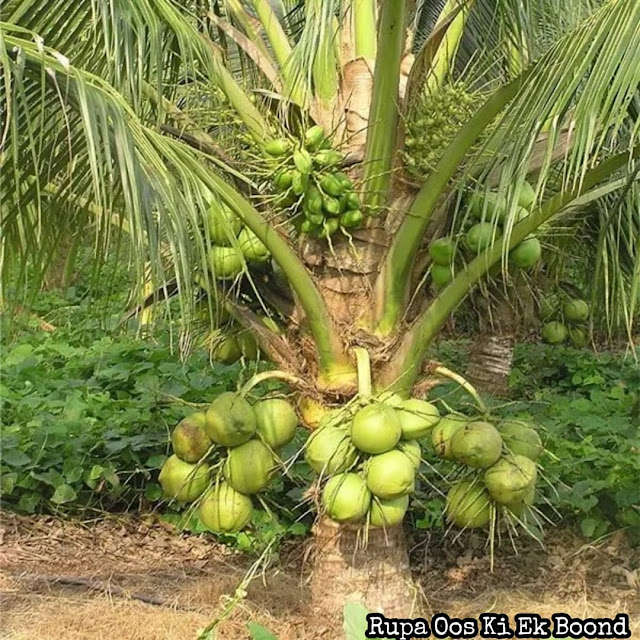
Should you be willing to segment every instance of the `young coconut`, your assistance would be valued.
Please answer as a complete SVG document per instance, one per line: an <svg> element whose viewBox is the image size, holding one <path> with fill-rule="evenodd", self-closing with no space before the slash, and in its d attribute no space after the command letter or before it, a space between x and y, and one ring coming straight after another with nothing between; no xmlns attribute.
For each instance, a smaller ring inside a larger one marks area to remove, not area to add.
<svg viewBox="0 0 640 640"><path fill-rule="evenodd" d="M484 486L480 482L463 480L452 485L446 497L445 510L448 519L461 528L477 528L486 526L491 521L491 502L489 494Z"/></svg>
<svg viewBox="0 0 640 640"><path fill-rule="evenodd" d="M236 337L232 335L223 335L216 342L211 354L213 360L224 364L231 365L238 361L242 355L242 352Z"/></svg>
<svg viewBox="0 0 640 640"><path fill-rule="evenodd" d="M373 456L369 460L366 469L366 479L369 490L380 499L389 499L412 493L415 489L415 479L416 469L410 458L400 450L395 449L385 453Z"/></svg>
<svg viewBox="0 0 640 640"><path fill-rule="evenodd" d="M257 402L253 407L256 418L257 431L268 445L275 450L290 442L293 438L295 434L295 430L298 424L298 419L295 411L292 405L284 399L278 398L272 398Z"/></svg>
<svg viewBox="0 0 640 640"><path fill-rule="evenodd" d="M503 443L500 434L494 426L486 422L476 421L468 424L455 432L451 439L451 452L454 458L465 465L475 468L487 468L491 466L500 458Z"/></svg>
<svg viewBox="0 0 640 640"><path fill-rule="evenodd" d="M206 413L206 421L205 426L207 434L213 441L227 447L237 446L251 439L256 431L256 417L250 404L238 394L230 392L226 392L219 395L211 404Z"/></svg>
<svg viewBox="0 0 640 640"><path fill-rule="evenodd" d="M160 472L158 480L166 496L172 499L188 502L193 502L204 492L209 485L210 467L204 464L193 464L185 462L173 454L165 462Z"/></svg>
<svg viewBox="0 0 640 640"><path fill-rule="evenodd" d="M451 439L455 432L466 424L467 420L463 417L455 414L446 414L433 429L431 434L432 438L432 443L435 451L438 456L446 460L453 460L454 458L451 452Z"/></svg>
<svg viewBox="0 0 640 640"><path fill-rule="evenodd" d="M206 453L213 443L206 433L205 428L206 417L204 412L195 412L184 418L174 429L171 438L172 446L175 454L182 460L186 462L193 463L198 462Z"/></svg>
<svg viewBox="0 0 640 640"><path fill-rule="evenodd" d="M400 525L403 520L409 505L409 496L405 495L387 500L382 500L378 498L373 498L369 512L369 524L373 527L386 527Z"/></svg>
<svg viewBox="0 0 640 640"><path fill-rule="evenodd" d="M245 443L230 449L223 470L225 480L237 491L246 495L256 494L266 488L276 467L276 461L270 449L261 441L257 439L252 439Z"/></svg>
<svg viewBox="0 0 640 640"><path fill-rule="evenodd" d="M589 304L585 301L580 299L572 299L566 301L563 306L563 312L565 320L571 323L578 324L584 322L588 319L590 312Z"/></svg>
<svg viewBox="0 0 640 640"><path fill-rule="evenodd" d="M449 237L442 237L432 242L428 248L429 254L434 262L435 263L442 266L448 266L453 263L455 256L455 241Z"/></svg>
<svg viewBox="0 0 640 640"><path fill-rule="evenodd" d="M531 486L535 484L537 476L536 463L524 456L516 454L511 454L502 458L486 471L484 475L484 482L492 498L500 504L512 504L520 501L524 498Z"/></svg>
<svg viewBox="0 0 640 640"><path fill-rule="evenodd" d="M221 246L229 246L233 243L233 238L237 237L241 230L242 226L242 222L229 208L222 204L213 203L210 208L208 218L208 228L211 240L213 244Z"/></svg>
<svg viewBox="0 0 640 640"><path fill-rule="evenodd" d="M322 502L325 509L330 518L338 522L356 522L365 516L371 503L371 495L363 478L355 473L344 473L333 476L326 483L322 493Z"/></svg>
<svg viewBox="0 0 640 640"><path fill-rule="evenodd" d="M541 439L537 431L525 422L511 420L507 420L502 422L498 425L498 429L505 444L511 453L523 455L534 461L539 458L544 449Z"/></svg>
<svg viewBox="0 0 640 640"><path fill-rule="evenodd" d="M541 333L543 340L547 343L553 345L561 344L566 340L567 334L566 326L562 322L556 321L545 323Z"/></svg>
<svg viewBox="0 0 640 640"><path fill-rule="evenodd" d="M588 344L589 340L589 335L588 331L584 327L576 326L568 326L568 332L569 338L573 346L577 348L583 348Z"/></svg>
<svg viewBox="0 0 640 640"><path fill-rule="evenodd" d="M418 440L426 436L441 418L438 409L432 404L426 401L416 398L411 398L404 401L396 408L400 421L402 432L402 439L407 440Z"/></svg>
<svg viewBox="0 0 640 640"><path fill-rule="evenodd" d="M379 454L393 449L400 439L402 431L398 413L391 407L385 404L377 403L365 407L359 410L354 417L351 427L351 438L354 446L361 451L372 454Z"/></svg>
<svg viewBox="0 0 640 640"><path fill-rule="evenodd" d="M417 440L413 440L405 441L401 440L396 447L405 454L411 461L415 469L418 470L421 464L422 458L422 454L420 445Z"/></svg>
<svg viewBox="0 0 640 640"><path fill-rule="evenodd" d="M344 472L354 464L357 458L357 453L352 444L347 430L329 425L321 428L311 434L307 441L305 452L305 460L316 473L331 475Z"/></svg>
<svg viewBox="0 0 640 640"><path fill-rule="evenodd" d="M212 273L216 279L233 279L242 272L244 267L242 252L234 247L214 246L209 251L207 255L207 262Z"/></svg>
<svg viewBox="0 0 640 640"><path fill-rule="evenodd" d="M221 483L215 487L204 496L199 507L199 516L204 525L215 532L230 533L240 531L248 524L252 516L252 503L250 498L238 492L226 483Z"/></svg>
<svg viewBox="0 0 640 640"><path fill-rule="evenodd" d="M526 491L522 498L518 501L504 505L504 508L520 519L525 516L528 508L534 503L535 497L535 485L531 485Z"/></svg>
<svg viewBox="0 0 640 640"><path fill-rule="evenodd" d="M270 257L270 253L268 249L250 229L245 226L240 233L238 240L239 246L247 262L266 262Z"/></svg>

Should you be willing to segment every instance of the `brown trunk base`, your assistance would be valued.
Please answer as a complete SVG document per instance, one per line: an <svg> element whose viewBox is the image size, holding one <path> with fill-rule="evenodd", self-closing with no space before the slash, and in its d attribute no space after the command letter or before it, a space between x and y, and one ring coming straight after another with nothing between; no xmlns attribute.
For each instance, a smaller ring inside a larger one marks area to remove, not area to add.
<svg viewBox="0 0 640 640"><path fill-rule="evenodd" d="M314 528L314 555L310 586L313 614L340 629L344 604L348 602L359 602L373 612L382 613L388 617L409 618L419 616L422 608L422 597L411 576L405 536L402 527L390 527L385 530L369 528L367 545L364 544L365 529L335 523L327 518L320 518ZM340 631L335 637L342 640L344 636Z"/></svg>

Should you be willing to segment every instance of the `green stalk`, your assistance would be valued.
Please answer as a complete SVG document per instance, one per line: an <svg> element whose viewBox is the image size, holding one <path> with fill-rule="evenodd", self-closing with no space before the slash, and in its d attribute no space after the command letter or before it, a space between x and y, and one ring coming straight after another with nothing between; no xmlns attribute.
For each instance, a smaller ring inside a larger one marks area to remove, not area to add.
<svg viewBox="0 0 640 640"><path fill-rule="evenodd" d="M292 48L287 36L270 4L269 0L253 0L253 6L262 25L273 50L276 59L279 65L282 78L285 86L289 92L291 100L300 105L305 105L304 91L304 87L292 77L292 67L289 63L292 52Z"/></svg>
<svg viewBox="0 0 640 640"><path fill-rule="evenodd" d="M440 293L433 302L414 322L411 328L405 335L394 357L382 373L380 383L399 393L406 393L410 391L419 376L421 364L431 343L449 316L465 298L477 282L502 258L504 251L502 244L495 244L466 265ZM579 189L558 194L550 199L524 220L513 227L508 246L509 250L524 240L527 236L585 192L597 185L626 164L630 157L629 153L623 153L612 157L585 173ZM640 145L633 148L632 157L640 157Z"/></svg>
<svg viewBox="0 0 640 640"><path fill-rule="evenodd" d="M496 91L461 130L448 147L432 173L428 177L403 221L394 238L376 283L375 331L379 335L388 335L396 329L403 316L414 262L433 212L440 198L463 159L485 129L513 98L517 92L524 78L519 78Z"/></svg>
<svg viewBox="0 0 640 640"><path fill-rule="evenodd" d="M374 213L386 204L390 185L397 137L399 114L399 85L401 61L404 47L406 8L406 0L395 0L382 3L378 36L379 41L384 43L377 56L374 75L373 90L364 162L364 174L363 179L366 195L366 203Z"/></svg>
<svg viewBox="0 0 640 640"><path fill-rule="evenodd" d="M352 5L355 48L355 53L356 57L361 57L375 59L377 47L376 40L376 14L377 4L376 0L354 0Z"/></svg>
<svg viewBox="0 0 640 640"><path fill-rule="evenodd" d="M431 62L431 66L427 80L427 90L433 92L438 90L446 78L454 62L464 31L469 11L473 4L473 0L465 3L464 0L448 0L440 14L436 24L440 23L456 10L457 14L451 23Z"/></svg>
<svg viewBox="0 0 640 640"><path fill-rule="evenodd" d="M304 381L298 377L288 372L277 370L271 370L259 373L250 378L243 386L240 390L239 393L243 398L256 386L266 380L277 379L287 382L294 386L299 386L304 385Z"/></svg>
<svg viewBox="0 0 640 640"><path fill-rule="evenodd" d="M227 6L236 21L242 28L246 35L260 50L264 55L271 59L271 54L261 36L255 30L249 16L243 7L239 0L225 0Z"/></svg>
<svg viewBox="0 0 640 640"><path fill-rule="evenodd" d="M307 318L318 356L319 377L322 385L330 387L334 383L339 385L341 380L346 377L355 378L355 370L345 355L339 335L327 306L310 275L299 257L291 248L288 243L262 216L252 205L223 180L197 163L193 163L193 168L200 178L256 235L269 250L287 277Z"/></svg>
<svg viewBox="0 0 640 640"><path fill-rule="evenodd" d="M356 356L358 380L358 395L365 400L371 396L372 388L372 383L370 357L367 350L361 347L356 347L354 350Z"/></svg>

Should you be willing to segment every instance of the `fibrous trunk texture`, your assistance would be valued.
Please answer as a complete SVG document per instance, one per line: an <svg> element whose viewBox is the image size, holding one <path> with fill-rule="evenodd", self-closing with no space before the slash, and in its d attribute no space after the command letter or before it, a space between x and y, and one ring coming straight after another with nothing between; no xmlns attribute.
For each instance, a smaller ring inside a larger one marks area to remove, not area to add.
<svg viewBox="0 0 640 640"><path fill-rule="evenodd" d="M502 334L500 335L483 335L478 337L472 351L467 372L467 380L480 391L504 397L508 392L509 377L511 372L515 339L514 334Z"/></svg>
<svg viewBox="0 0 640 640"><path fill-rule="evenodd" d="M364 529L335 523L327 518L320 518L314 528L314 555L310 586L314 615L322 616L329 622L337 622L346 602L360 602L372 612L382 613L388 617L407 618L419 615L421 601L419 593L412 579L405 536L402 527L390 527L386 529L369 529L366 546L363 539ZM337 631L329 640L343 640L343 634Z"/></svg>

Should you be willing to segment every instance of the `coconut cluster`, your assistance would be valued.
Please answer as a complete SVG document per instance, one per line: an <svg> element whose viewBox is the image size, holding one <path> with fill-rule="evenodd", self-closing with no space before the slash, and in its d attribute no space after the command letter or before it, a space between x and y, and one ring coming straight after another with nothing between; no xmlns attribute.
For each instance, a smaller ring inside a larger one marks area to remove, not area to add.
<svg viewBox="0 0 640 640"><path fill-rule="evenodd" d="M159 481L167 498L185 502L197 501L200 520L213 531L232 532L240 530L248 524L252 516L252 496L266 489L279 467L279 450L293 439L298 422L294 408L286 400L279 398L266 398L252 405L238 393L225 392L218 396L204 412L194 413L184 419L175 427L171 439L174 454L164 463L159 476Z"/></svg>
<svg viewBox="0 0 640 640"><path fill-rule="evenodd" d="M463 83L450 83L424 93L411 111L410 118L406 121L403 157L406 169L409 174L421 180L432 171L455 136L472 115L476 107L477 99Z"/></svg>
<svg viewBox="0 0 640 640"><path fill-rule="evenodd" d="M432 263L430 274L432 283L437 290L445 286L453 279L456 261L463 264L488 248L498 241L504 227L509 221L509 209L506 199L495 192L472 193L467 202L468 215L468 226L461 241L452 235L434 240L428 248ZM532 268L539 262L542 252L540 241L534 235L530 235L510 251L510 261L516 267L522 269ZM526 180L519 190L515 215L513 224L520 222L529 216L535 200L535 190Z"/></svg>
<svg viewBox="0 0 640 640"><path fill-rule="evenodd" d="M271 182L278 196L277 203L294 223L300 233L326 238L341 230L360 227L366 217L358 195L350 178L339 169L344 160L343 154L332 148L323 128L316 125L306 130L302 140L284 138L271 141L265 145L264 150L271 160L269 170L272 176Z"/></svg>
<svg viewBox="0 0 640 640"><path fill-rule="evenodd" d="M541 299L539 307L539 316L544 323L541 333L543 340L547 343L553 345L559 345L569 340L573 346L580 348L585 347L589 340L589 334L586 326L590 315L590 306L586 301L578 298L566 298L562 304L550 297Z"/></svg>
<svg viewBox="0 0 640 640"><path fill-rule="evenodd" d="M318 475L323 488L321 501L324 511L332 520L343 523L366 521L372 527L392 526L401 523L409 504L409 498L415 489L415 480L421 461L421 449L418 441L428 435L440 419L438 408L427 401L415 398L404 400L393 394L385 394L366 404L330 412L321 419L317 430L312 433L306 444L305 460Z"/></svg>
<svg viewBox="0 0 640 640"><path fill-rule="evenodd" d="M537 476L537 461L543 450L542 440L534 426L523 421L505 420L495 425L484 421L470 421L456 414L450 414L442 418L432 432L432 443L437 455L443 459L458 462L470 469L470 476L459 480L451 486L447 495L445 510L448 519L459 527L468 528L484 527L491 521L498 509L506 510L513 518L526 519L526 510L533 503Z"/></svg>

